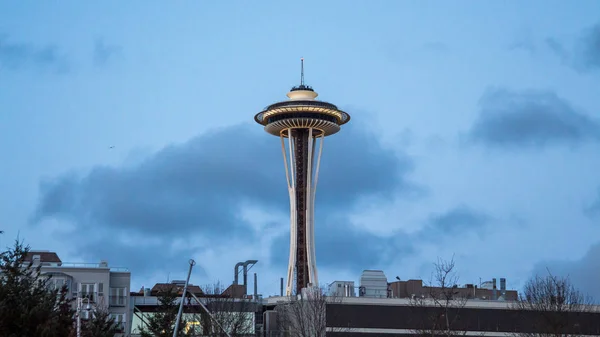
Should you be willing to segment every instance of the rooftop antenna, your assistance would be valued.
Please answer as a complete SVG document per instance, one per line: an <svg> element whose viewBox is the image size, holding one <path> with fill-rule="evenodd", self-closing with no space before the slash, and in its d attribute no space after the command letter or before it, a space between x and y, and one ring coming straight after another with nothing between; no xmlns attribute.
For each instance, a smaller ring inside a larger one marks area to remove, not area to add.
<svg viewBox="0 0 600 337"><path fill-rule="evenodd" d="M304 59L302 56L301 61L301 86L304 86Z"/></svg>

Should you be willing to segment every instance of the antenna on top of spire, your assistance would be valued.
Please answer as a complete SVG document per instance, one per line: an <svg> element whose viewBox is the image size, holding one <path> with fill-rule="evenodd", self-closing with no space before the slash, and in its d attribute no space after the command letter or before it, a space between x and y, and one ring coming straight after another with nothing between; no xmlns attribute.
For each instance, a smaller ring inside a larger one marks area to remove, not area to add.
<svg viewBox="0 0 600 337"><path fill-rule="evenodd" d="M299 85L304 86L304 59L302 56L301 61L301 84Z"/></svg>
<svg viewBox="0 0 600 337"><path fill-rule="evenodd" d="M292 90L293 91L301 90L314 91L311 87L305 84L304 77L304 59L302 56L301 61L301 78L300 85L298 86L293 87Z"/></svg>

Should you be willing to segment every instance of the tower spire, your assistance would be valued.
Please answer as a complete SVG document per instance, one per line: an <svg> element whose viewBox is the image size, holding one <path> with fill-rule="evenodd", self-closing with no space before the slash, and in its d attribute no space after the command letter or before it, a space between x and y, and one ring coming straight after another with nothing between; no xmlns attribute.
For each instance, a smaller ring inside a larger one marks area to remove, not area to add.
<svg viewBox="0 0 600 337"><path fill-rule="evenodd" d="M304 59L305 58L301 57L301 70L300 85L296 86L295 86L290 90L293 91L314 91L311 87L305 84L304 73Z"/></svg>
<svg viewBox="0 0 600 337"><path fill-rule="evenodd" d="M303 86L304 86L304 59L305 58L301 57L301 81L300 85Z"/></svg>

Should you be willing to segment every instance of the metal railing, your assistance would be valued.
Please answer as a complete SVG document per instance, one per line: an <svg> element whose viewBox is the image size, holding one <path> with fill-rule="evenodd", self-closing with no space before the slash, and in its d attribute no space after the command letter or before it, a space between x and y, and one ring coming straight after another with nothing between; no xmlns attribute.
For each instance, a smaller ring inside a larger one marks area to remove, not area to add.
<svg viewBox="0 0 600 337"><path fill-rule="evenodd" d="M126 297L124 296L110 296L109 299L109 305L115 307L121 306L125 306L126 304Z"/></svg>
<svg viewBox="0 0 600 337"><path fill-rule="evenodd" d="M78 263L66 262L57 267L74 268L107 268L111 270L109 271L120 272L129 272L129 269L125 267L110 267L104 264L98 263Z"/></svg>

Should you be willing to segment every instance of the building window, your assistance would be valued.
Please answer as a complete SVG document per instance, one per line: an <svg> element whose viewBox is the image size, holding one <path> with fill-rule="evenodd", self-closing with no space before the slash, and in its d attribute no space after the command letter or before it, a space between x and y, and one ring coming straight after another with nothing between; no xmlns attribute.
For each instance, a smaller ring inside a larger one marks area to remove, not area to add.
<svg viewBox="0 0 600 337"><path fill-rule="evenodd" d="M66 283L64 278L50 278L47 283L47 288L50 290L56 290L60 291L65 284Z"/></svg>
<svg viewBox="0 0 600 337"><path fill-rule="evenodd" d="M88 298L92 303L95 299L95 289L96 284L94 283L83 283L79 286L81 286L80 295L81 298Z"/></svg>
<svg viewBox="0 0 600 337"><path fill-rule="evenodd" d="M125 328L125 314L111 314L111 318L113 318L116 326L119 331L123 331Z"/></svg>
<svg viewBox="0 0 600 337"><path fill-rule="evenodd" d="M111 286L110 291L110 305L113 306L125 306L126 304L126 288L122 287L118 288L112 288Z"/></svg>

